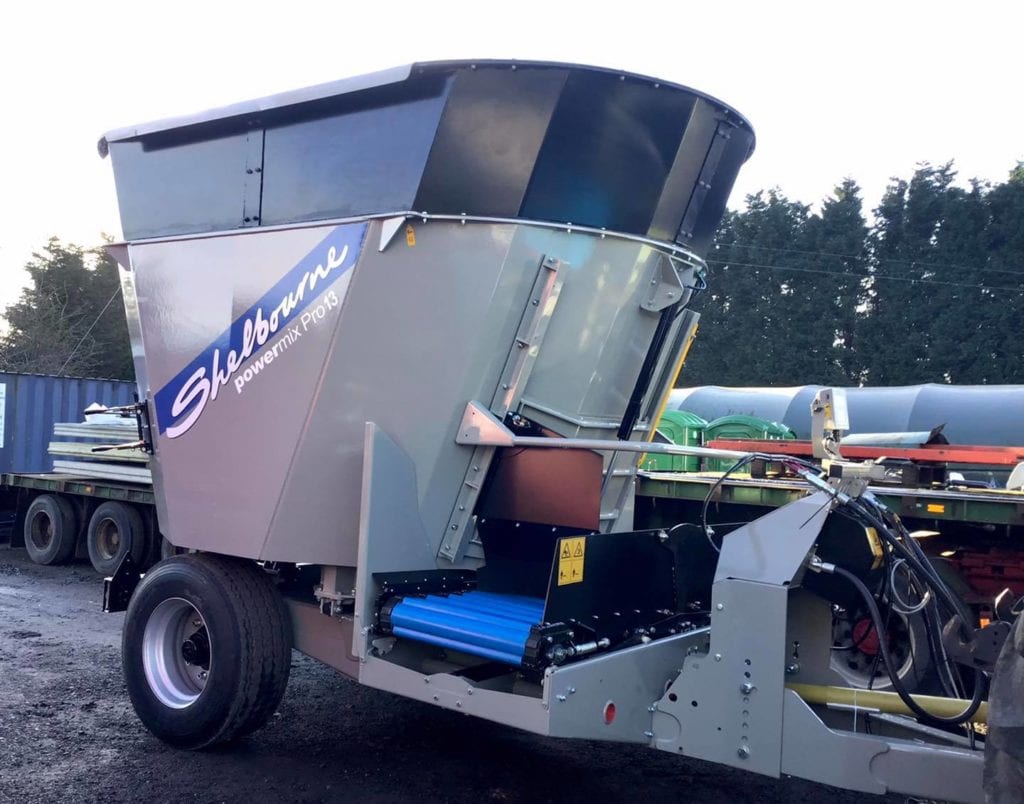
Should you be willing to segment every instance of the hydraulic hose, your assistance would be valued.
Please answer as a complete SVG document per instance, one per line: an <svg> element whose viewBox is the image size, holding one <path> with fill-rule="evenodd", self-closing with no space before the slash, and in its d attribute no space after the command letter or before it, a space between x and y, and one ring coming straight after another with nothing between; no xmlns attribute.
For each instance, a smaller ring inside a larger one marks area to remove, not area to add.
<svg viewBox="0 0 1024 804"><path fill-rule="evenodd" d="M879 535L898 553L907 560L908 564L929 582L928 585L942 602L954 613L960 616L965 635L973 638L973 634L966 629L971 616L965 610L962 604L938 575L919 546L909 534L905 534L903 539L898 539L893 536L887 523L860 500L851 500L847 505L871 524Z"/></svg>
<svg viewBox="0 0 1024 804"><path fill-rule="evenodd" d="M937 716L927 711L914 700L898 675L898 668L890 653L886 642L884 625L876 601L867 586L854 574L840 567L836 566L829 569L844 578L856 588L867 606L875 629L878 635L879 649L894 689L906 706L917 716L931 723L952 726L962 725L970 720L978 710L984 697L985 685L983 672L974 669L974 691L969 706L960 714L950 717Z"/></svg>

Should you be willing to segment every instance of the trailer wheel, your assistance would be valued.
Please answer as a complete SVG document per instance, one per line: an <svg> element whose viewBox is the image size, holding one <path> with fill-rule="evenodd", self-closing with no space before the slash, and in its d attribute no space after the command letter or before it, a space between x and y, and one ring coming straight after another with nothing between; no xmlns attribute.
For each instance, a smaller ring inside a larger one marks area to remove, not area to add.
<svg viewBox="0 0 1024 804"><path fill-rule="evenodd" d="M147 573L134 593L128 608L123 633L123 665L128 693L139 719L155 736L176 747L195 750L236 739L261 727L273 713L285 691L289 674L292 646L290 624L283 600L268 575L254 563L204 553L169 557Z"/></svg>
<svg viewBox="0 0 1024 804"><path fill-rule="evenodd" d="M74 509L68 501L56 495L42 494L34 499L26 512L24 524L24 538L26 551L33 562L45 565L65 563L73 557L76 545L78 525Z"/></svg>
<svg viewBox="0 0 1024 804"><path fill-rule="evenodd" d="M97 507L90 520L87 532L87 545L89 558L95 570L102 575L108 576L114 573L125 554L129 554L137 566L142 566L146 558L147 550L145 527L141 515L134 507L120 502L105 502Z"/></svg>
<svg viewBox="0 0 1024 804"><path fill-rule="evenodd" d="M866 611L857 610L834 622L833 635L834 639L830 665L832 670L842 676L849 686L861 689L869 688L882 691L892 691L892 683L878 653L878 639ZM935 668L928 641L926 626L920 615L908 616L896 613L891 619L889 625L890 651L898 666L898 674L905 687L912 693L927 688L933 679Z"/></svg>

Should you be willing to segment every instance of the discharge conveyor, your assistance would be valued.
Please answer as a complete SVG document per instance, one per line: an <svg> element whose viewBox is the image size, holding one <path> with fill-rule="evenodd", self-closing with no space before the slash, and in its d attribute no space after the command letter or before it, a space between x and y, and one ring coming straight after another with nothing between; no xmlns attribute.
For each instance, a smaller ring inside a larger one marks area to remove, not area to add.
<svg viewBox="0 0 1024 804"><path fill-rule="evenodd" d="M532 627L542 622L545 604L543 599L475 591L460 594L395 597L389 600L382 609L380 619L381 628L396 636L436 645L516 666L521 666Z"/></svg>

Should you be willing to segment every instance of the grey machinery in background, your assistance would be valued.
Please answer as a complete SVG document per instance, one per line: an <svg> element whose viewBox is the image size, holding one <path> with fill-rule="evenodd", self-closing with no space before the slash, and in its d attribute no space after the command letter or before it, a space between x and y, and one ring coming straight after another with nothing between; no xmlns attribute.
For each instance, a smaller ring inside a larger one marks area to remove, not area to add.
<svg viewBox="0 0 1024 804"><path fill-rule="evenodd" d="M187 117L110 132L99 145L112 159L126 242L117 246L161 527L173 544L194 552L163 561L142 577L127 559L106 586L107 609L127 608L123 657L129 695L145 726L171 744L198 749L251 732L271 715L285 687L292 646L368 685L538 733L638 743L772 775L793 774L859 790L973 799L980 795L981 760L960 733L892 716L865 735L863 711L814 705L786 686L787 672L819 690L844 683L829 670L833 609L826 596L800 588L808 567L828 575L834 564L815 547L841 507L867 506L849 480L829 484L807 470L813 494L723 537L695 523L648 529L633 521L632 489L640 452L672 452L747 459L742 454L645 443L673 384L697 318L685 305L706 282L703 259L739 168L754 148L750 124L726 105L685 87L609 70L548 63L455 62L414 65ZM721 551L713 569L697 579L687 557L694 538ZM849 542L856 570L871 580L870 540L858 525Z"/></svg>

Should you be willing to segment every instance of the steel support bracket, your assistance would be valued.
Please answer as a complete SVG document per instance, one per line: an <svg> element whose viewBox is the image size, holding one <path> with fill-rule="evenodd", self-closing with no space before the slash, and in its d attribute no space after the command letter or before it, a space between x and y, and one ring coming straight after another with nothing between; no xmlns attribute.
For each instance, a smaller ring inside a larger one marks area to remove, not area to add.
<svg viewBox="0 0 1024 804"><path fill-rule="evenodd" d="M668 257L661 255L650 283L649 289L640 305L641 309L650 312L659 312L679 302L686 295L686 287L675 264Z"/></svg>

